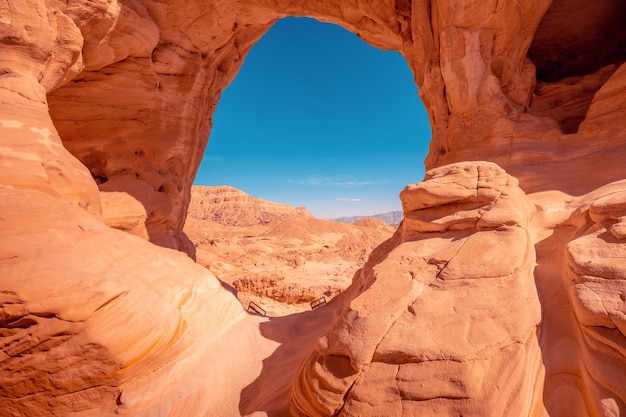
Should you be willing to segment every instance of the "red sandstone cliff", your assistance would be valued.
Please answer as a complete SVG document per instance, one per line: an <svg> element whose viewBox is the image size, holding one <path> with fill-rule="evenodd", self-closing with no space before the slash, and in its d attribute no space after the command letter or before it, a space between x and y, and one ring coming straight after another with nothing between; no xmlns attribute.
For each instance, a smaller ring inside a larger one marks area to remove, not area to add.
<svg viewBox="0 0 626 417"><path fill-rule="evenodd" d="M349 0L243 0L234 2L185 0L13 1L0 5L0 336L2 340L0 409L9 415L46 415L221 416L267 414L303 416L432 415L497 416L617 416L626 414L626 296L625 191L626 128L625 3L619 0L461 1ZM376 47L400 51L413 73L433 129L425 181L402 192L405 221L392 239L375 250L349 290L325 309L280 321L251 318L209 272L178 251L193 254L194 247L183 231L194 176L210 134L211 116L222 91L235 76L248 50L277 19L286 15L307 16L342 25Z"/></svg>

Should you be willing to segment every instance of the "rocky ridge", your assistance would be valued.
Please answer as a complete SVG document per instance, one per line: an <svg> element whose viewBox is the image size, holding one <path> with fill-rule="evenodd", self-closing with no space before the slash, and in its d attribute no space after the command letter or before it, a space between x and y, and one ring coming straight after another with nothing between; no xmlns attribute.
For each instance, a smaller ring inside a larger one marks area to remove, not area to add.
<svg viewBox="0 0 626 417"><path fill-rule="evenodd" d="M206 220L230 226L253 226L259 224L268 223L290 217L308 217L312 216L304 206L296 208L286 204L268 201L253 197L233 187L227 186L212 187L202 186L194 186L191 190L191 198L187 216L197 219Z"/></svg>
<svg viewBox="0 0 626 417"><path fill-rule="evenodd" d="M339 222L352 224L358 222L362 220L371 218L381 220L386 223L392 226L396 226L400 224L402 220L404 215L402 211L394 211L368 216L351 216L335 218L331 219L331 220Z"/></svg>

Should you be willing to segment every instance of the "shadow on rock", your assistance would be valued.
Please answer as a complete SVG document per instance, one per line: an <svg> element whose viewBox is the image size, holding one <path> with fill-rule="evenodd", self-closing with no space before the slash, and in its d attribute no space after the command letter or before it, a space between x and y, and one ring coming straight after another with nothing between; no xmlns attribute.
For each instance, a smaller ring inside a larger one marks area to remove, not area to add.
<svg viewBox="0 0 626 417"><path fill-rule="evenodd" d="M280 317L271 318L267 321L260 323L260 331L263 337L280 343L279 347L274 351L272 355L263 360L263 367L259 376L249 385L243 389L240 398L239 409L242 416L252 416L283 417L289 415L289 402L291 383L299 365L314 348L317 340L325 331L342 306L341 299L344 297L339 296L331 301L326 305L311 311Z"/></svg>

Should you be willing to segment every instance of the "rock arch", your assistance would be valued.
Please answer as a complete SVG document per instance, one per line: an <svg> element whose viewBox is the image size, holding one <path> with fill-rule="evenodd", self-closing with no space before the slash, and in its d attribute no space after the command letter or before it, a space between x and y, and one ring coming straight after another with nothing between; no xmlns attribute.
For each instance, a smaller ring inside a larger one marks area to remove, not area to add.
<svg viewBox="0 0 626 417"><path fill-rule="evenodd" d="M379 17L377 11L343 10L345 6L321 6L312 2L297 7L282 5L247 2L241 5L187 3L186 7L169 10L166 21L159 21L159 14L138 2L133 8L123 2L107 49L101 40L92 50L88 41L84 49L85 69L72 80L50 93L48 97L51 116L64 144L90 171L99 184L105 212L111 210L111 224L144 237L158 244L192 253L193 247L181 232L189 200L189 190L210 134L211 119L221 92L235 76L250 48L278 18L287 14L306 15L343 25L377 46L387 49L401 49L400 33L391 31L395 17L383 8ZM138 200L145 208L143 219L130 212L128 218L114 209L121 198ZM167 30L178 25L176 21L187 28L183 31ZM127 43L125 38L138 38L144 42ZM189 24L189 14L200 16ZM122 197L120 191L131 196Z"/></svg>
<svg viewBox="0 0 626 417"><path fill-rule="evenodd" d="M626 411L623 381L625 357L624 183L626 84L622 33L600 67L589 66L551 76L545 62L542 41L551 32L541 25L566 2L382 0L378 1L252 0L221 2L132 0L56 2L10 2L0 8L0 172L1 186L0 283L6 359L12 363L0 374L3 387L14 387L0 405L20 415L45 406L54 413L100 409L101 415L128 410L190 416L217 404L221 390L207 397L207 388L198 382L210 374L200 366L221 331L245 320L243 311L208 273L181 255L104 226L117 201L138 209L117 219L117 226L161 245L192 252L181 230L192 181L210 132L212 113L222 90L235 75L248 50L279 16L308 16L342 25L376 47L401 51L412 70L433 127L426 181L403 192L405 222L394 238L373 255L346 299L342 312L301 367L292 393L294 415L360 415L380 409L397 416L430 410L471 415L569 415L573 407L582 415L618 415ZM462 292L478 278L493 278L499 291L508 285L520 287L528 305L521 328L505 308L506 292L493 291L488 306ZM433 337L416 342L406 338L418 312L467 330L463 338L445 340L432 328ZM438 359L460 365L460 379L435 378ZM47 377L35 373L25 378L7 369L27 369L31 359L47 365ZM441 386L427 394L414 377L425 368ZM524 390L525 395L505 403L493 396L494 390ZM422 294L438 297L458 309L441 310ZM515 250L493 263L495 243ZM624 13L620 2L606 2L605 15ZM489 254L487 275L473 256ZM399 288L394 300L385 300L382 288ZM175 399L184 392L193 407L178 406ZM178 383L174 389L154 386L171 377ZM581 400L565 404L558 399L564 392ZM180 358L186 359L179 373L168 373ZM379 383L358 385L361 374ZM368 402L371 387L384 395ZM84 357L97 359L100 367L91 367ZM565 346L575 353L559 357ZM513 385L502 382L505 369ZM67 351L76 361L63 361ZM388 301L391 312L379 307ZM502 311L497 319L488 311Z"/></svg>

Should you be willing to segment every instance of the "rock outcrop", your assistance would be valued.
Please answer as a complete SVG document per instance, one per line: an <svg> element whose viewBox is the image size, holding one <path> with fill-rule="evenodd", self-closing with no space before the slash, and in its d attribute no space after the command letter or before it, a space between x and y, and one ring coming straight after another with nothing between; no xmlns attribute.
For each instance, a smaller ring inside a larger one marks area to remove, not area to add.
<svg viewBox="0 0 626 417"><path fill-rule="evenodd" d="M408 187L401 194L405 218L383 259L373 259L357 278L340 316L318 342L317 348L302 365L292 396L296 414L310 416L339 414L343 416L381 415L529 415L542 391L534 389L541 374L540 350L536 330L542 316L533 276L535 256L528 225L535 208L518 186L518 182L493 163L462 163L431 170L423 183Z"/></svg>
<svg viewBox="0 0 626 417"><path fill-rule="evenodd" d="M626 157L626 5L623 1L545 0L534 1L280 0L107 0L89 1L15 0L0 4L0 355L0 408L8 415L227 416L258 413L286 414L291 379L291 414L304 416L351 415L580 416L626 415L626 307L624 161ZM332 307L313 314L300 333L289 319L282 330L246 316L237 300L210 273L173 248L193 256L194 246L183 232L193 179L211 131L211 117L222 91L235 76L249 49L277 19L286 16L308 16L343 26L376 47L400 51L413 73L433 128L426 181L403 191L404 222L393 238L376 249L355 282ZM286 367L279 373L262 368L261 362ZM315 348L311 341L332 321Z"/></svg>

